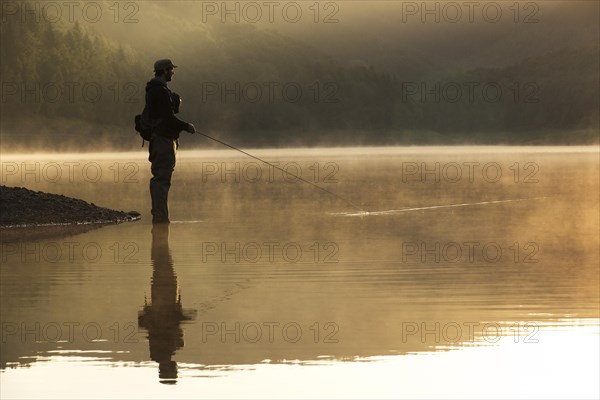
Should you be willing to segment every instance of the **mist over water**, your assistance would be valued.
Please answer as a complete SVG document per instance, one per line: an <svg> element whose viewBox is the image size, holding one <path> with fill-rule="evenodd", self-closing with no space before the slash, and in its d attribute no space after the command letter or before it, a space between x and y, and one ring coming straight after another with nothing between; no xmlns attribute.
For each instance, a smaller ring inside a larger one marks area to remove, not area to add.
<svg viewBox="0 0 600 400"><path fill-rule="evenodd" d="M592 398L600 398L599 151L600 113L599 2L589 1L414 2L404 1L127 1L61 2L8 0L0 6L0 185L64 195L116 210L141 212L140 221L119 224L0 228L0 397L5 398ZM151 224L148 149L134 128L134 116L142 111L155 60L169 58L177 67L169 88L181 97L178 118L194 125L200 136L181 132L176 166L169 195L170 225ZM40 214L23 200L19 212Z"/></svg>
<svg viewBox="0 0 600 400"><path fill-rule="evenodd" d="M85 15L80 4L72 6L77 12L69 19L67 5L59 3L8 1L2 11L3 56L0 61L3 116L0 126L4 152L34 151L121 151L134 149L133 116L142 111L146 84L153 76L152 65L156 59L171 58L178 67L170 86L183 100L179 117L208 133L242 147L287 147L355 145L512 144L598 144L598 42L598 2L581 1L434 3L374 1L319 2L219 2L161 1L117 3L102 0L87 8L102 11L97 19ZM203 140L190 140L186 148L200 148L212 145ZM72 57L55 57L66 52Z"/></svg>
<svg viewBox="0 0 600 400"><path fill-rule="evenodd" d="M478 379L509 397L518 397L524 389L544 393L580 393L585 397L598 392L591 377L597 369L598 287L598 156L596 148L544 148L461 147L455 148L374 148L255 151L258 156L360 205L359 211L343 201L247 157L228 151L180 152L170 196L171 224L167 229L152 228L149 220L148 165L143 153L106 153L80 158L76 155L39 157L16 156L3 160L34 171L27 163L38 162L40 175L4 174L2 183L74 196L111 208L141 211L142 221L105 227L71 237L2 241L2 395L37 394L19 383L43 373L53 377L45 386L62 387L80 367L98 381L114 379L107 396L132 390L128 379L141 379L146 389L137 388L136 396L151 397L165 390L159 382L176 383L168 393L177 397L195 396L202 387L208 397L237 396L237 379L251 379L257 394L291 395L290 388L272 381L303 383L310 397L336 387L336 393L368 393L385 397L417 397L437 394L416 384L423 373L447 383L447 390L464 396L488 392L450 371L476 376L471 363L491 365L491 371ZM509 388L494 383L509 368L527 364L531 380ZM48 181L51 163L72 162L73 181ZM575 361L591 375L578 374L565 361L575 340L581 348ZM401 371L409 383L402 392L383 377L392 371ZM557 360L549 373L542 353ZM90 390L73 383L74 396ZM346 375L361 374L366 380L347 381ZM322 385L313 374L328 377Z"/></svg>

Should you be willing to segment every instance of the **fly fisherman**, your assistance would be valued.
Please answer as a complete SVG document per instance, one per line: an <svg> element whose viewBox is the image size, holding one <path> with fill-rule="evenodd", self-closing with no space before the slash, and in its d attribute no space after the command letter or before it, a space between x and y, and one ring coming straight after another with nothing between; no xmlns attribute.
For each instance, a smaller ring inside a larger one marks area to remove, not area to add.
<svg viewBox="0 0 600 400"><path fill-rule="evenodd" d="M151 164L151 171L153 176L150 181L150 191L152 202L153 223L169 223L168 204L168 194L171 184L171 179L176 163L176 152L178 145L179 132L184 131L195 133L195 128L193 124L182 121L174 115L179 112L180 97L168 88L167 82L171 81L176 67L170 59L162 59L154 62L154 69L155 77L147 83L145 100L149 115L152 120L159 121L153 131L149 146L149 160Z"/></svg>

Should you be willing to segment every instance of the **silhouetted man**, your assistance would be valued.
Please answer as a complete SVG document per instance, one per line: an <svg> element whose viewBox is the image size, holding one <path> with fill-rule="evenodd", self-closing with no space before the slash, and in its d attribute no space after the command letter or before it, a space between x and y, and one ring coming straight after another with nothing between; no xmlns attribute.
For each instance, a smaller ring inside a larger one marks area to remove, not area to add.
<svg viewBox="0 0 600 400"><path fill-rule="evenodd" d="M179 133L184 130L195 134L195 125L179 120L175 115L179 110L180 97L169 90L167 83L173 78L175 65L168 59L162 59L155 62L154 67L155 77L147 83L145 100L150 118L154 121L158 121L154 128L149 147L149 160L151 164L151 171L153 176L150 181L150 190L152 201L152 207L153 223L169 223L168 202L168 194L171 184L171 179L176 163L176 152L178 145Z"/></svg>

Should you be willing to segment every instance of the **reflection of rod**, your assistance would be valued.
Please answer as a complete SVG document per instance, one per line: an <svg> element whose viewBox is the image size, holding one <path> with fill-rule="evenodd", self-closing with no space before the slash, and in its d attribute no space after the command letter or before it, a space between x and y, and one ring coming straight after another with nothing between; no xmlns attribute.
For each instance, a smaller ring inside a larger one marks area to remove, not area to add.
<svg viewBox="0 0 600 400"><path fill-rule="evenodd" d="M242 150L210 136L197 130L196 129L196 133L197 133L219 143L244 154L260 161L285 173L294 177L319 189L344 201L358 210L362 210L362 208L356 205L349 200L314 183L304 179L301 177L287 171L273 164L253 155L246 152Z"/></svg>

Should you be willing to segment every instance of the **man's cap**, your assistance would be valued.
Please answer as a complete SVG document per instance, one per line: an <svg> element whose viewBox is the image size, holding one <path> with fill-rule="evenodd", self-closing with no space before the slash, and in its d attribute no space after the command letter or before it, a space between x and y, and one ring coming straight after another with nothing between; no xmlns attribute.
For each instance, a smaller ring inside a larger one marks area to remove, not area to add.
<svg viewBox="0 0 600 400"><path fill-rule="evenodd" d="M177 66L173 64L171 60L169 59L159 59L161 60L157 60L154 64L154 71L164 70L170 68L176 68Z"/></svg>

